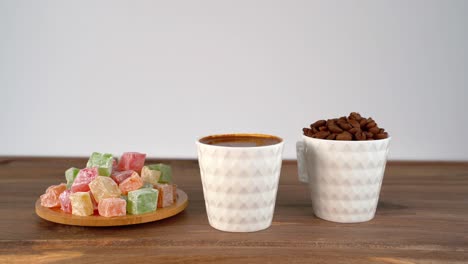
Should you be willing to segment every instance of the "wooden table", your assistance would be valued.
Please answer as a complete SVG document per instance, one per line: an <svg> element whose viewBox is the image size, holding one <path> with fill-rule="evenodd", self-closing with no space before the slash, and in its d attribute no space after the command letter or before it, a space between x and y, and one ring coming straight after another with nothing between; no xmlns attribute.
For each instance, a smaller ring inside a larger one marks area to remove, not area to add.
<svg viewBox="0 0 468 264"><path fill-rule="evenodd" d="M103 263L113 258L113 262L132 263L150 262L155 263L268 263L272 262L285 263L462 263L468 263L468 163L452 163L390 162L387 167L376 217L370 222L358 224L340 224L324 221L313 216L307 188L296 180L296 162L284 161L273 223L269 229L253 233L229 233L217 231L208 225L197 161L191 160L164 160L173 166L175 181L188 194L190 203L186 211L174 217L162 221L125 227L95 228L60 225L40 219L34 212L34 202L49 185L64 181L63 171L72 166L84 167L86 160L77 158L0 158L0 263L57 263L84 262Z"/></svg>

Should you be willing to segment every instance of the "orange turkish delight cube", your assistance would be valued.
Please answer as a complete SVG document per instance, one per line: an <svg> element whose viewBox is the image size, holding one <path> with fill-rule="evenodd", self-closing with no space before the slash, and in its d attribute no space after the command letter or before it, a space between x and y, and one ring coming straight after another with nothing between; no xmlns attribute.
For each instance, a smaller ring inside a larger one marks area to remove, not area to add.
<svg viewBox="0 0 468 264"><path fill-rule="evenodd" d="M139 173L134 172L130 177L125 180L119 185L119 188L124 196L128 194L128 192L136 190L142 187L143 185L143 181L139 175L137 174Z"/></svg>
<svg viewBox="0 0 468 264"><path fill-rule="evenodd" d="M108 217L125 216L126 214L126 202L124 199L120 198L106 198L101 200L98 206L98 211L100 216Z"/></svg>
<svg viewBox="0 0 468 264"><path fill-rule="evenodd" d="M40 196L41 204L42 206L50 208L56 207L60 207L61 205L59 197L61 193L65 191L66 189L66 183L62 183L58 185L53 185L47 188L46 193Z"/></svg>

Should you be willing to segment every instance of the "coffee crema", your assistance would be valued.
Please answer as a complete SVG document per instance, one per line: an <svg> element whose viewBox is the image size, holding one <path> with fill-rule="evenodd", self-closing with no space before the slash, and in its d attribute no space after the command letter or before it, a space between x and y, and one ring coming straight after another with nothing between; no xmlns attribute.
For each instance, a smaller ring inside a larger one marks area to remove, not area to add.
<svg viewBox="0 0 468 264"><path fill-rule="evenodd" d="M224 135L217 135L209 136L199 139L200 143L217 146L232 147L258 147L274 145L283 142L281 138L270 135L256 134L226 134Z"/></svg>

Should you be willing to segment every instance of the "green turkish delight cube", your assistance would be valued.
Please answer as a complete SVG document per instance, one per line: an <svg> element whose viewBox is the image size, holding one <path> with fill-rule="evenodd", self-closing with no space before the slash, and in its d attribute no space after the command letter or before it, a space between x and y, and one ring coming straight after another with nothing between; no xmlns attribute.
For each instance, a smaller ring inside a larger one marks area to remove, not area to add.
<svg viewBox="0 0 468 264"><path fill-rule="evenodd" d="M135 215L142 214L156 211L157 205L158 194L158 190L150 188L143 188L145 189L140 189L128 192L127 213Z"/></svg>
<svg viewBox="0 0 468 264"><path fill-rule="evenodd" d="M87 168L97 167L98 168L98 172L100 176L110 176L112 172L114 160L112 154L106 153L93 152L87 163Z"/></svg>
<svg viewBox="0 0 468 264"><path fill-rule="evenodd" d="M146 166L151 170L156 170L161 172L161 174L158 181L160 182L158 183L170 183L172 180L172 170L170 165L168 165L160 163L161 164L155 164Z"/></svg>
<svg viewBox="0 0 468 264"><path fill-rule="evenodd" d="M70 189L74 181L77 176L79 171L81 171L77 168L72 167L65 171L65 176L67 183L66 187L68 188L66 189Z"/></svg>

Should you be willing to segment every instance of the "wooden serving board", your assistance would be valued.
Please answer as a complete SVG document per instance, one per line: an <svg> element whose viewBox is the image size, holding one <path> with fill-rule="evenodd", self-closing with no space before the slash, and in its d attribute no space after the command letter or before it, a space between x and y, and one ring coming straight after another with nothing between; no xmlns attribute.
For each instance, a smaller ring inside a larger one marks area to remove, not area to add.
<svg viewBox="0 0 468 264"><path fill-rule="evenodd" d="M43 219L53 222L67 225L86 226L118 226L138 224L161 220L175 215L184 210L188 205L188 196L183 190L177 189L178 198L175 204L171 206L163 208L158 208L155 212L138 215L129 215L117 217L105 217L96 215L90 216L78 216L63 212L60 208L49 208L41 206L40 199L37 200L35 206L36 214Z"/></svg>

